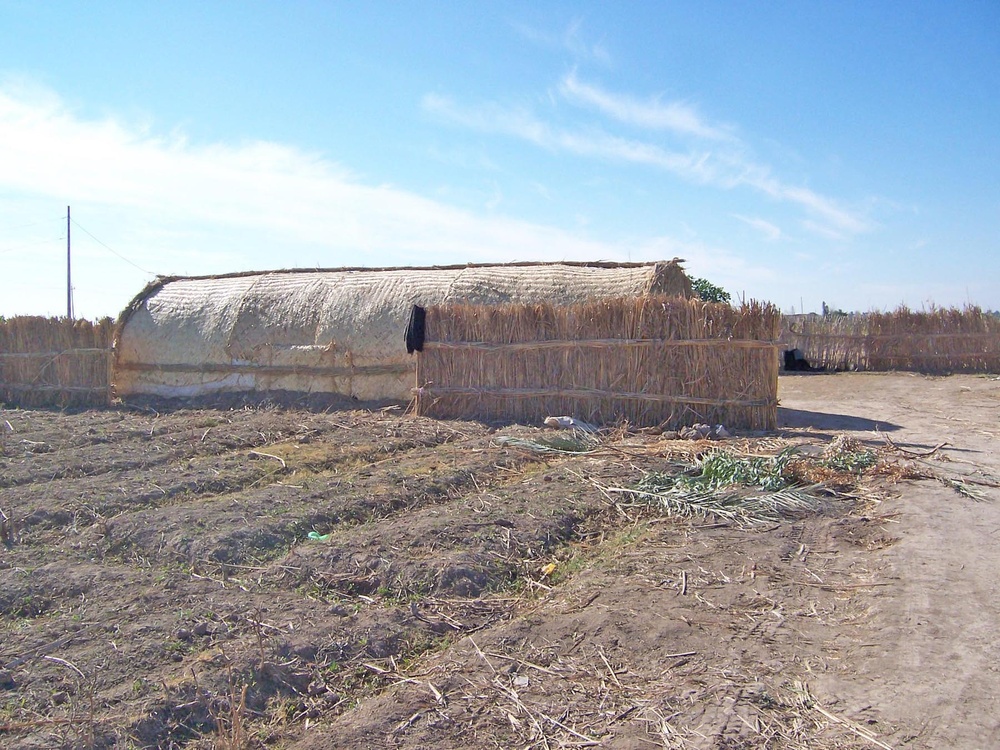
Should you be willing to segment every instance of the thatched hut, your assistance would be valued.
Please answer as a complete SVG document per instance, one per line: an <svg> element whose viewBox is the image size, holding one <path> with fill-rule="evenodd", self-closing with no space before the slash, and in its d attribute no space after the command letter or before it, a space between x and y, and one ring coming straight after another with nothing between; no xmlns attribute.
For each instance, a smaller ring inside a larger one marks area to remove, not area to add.
<svg viewBox="0 0 1000 750"><path fill-rule="evenodd" d="M596 299L630 297L652 294L691 296L691 285L678 261L643 263L531 263L420 268L294 270L214 276L161 278L142 291L121 314L115 349L115 388L117 395L146 394L171 397L185 397L223 391L288 391L341 394L363 399L410 399L415 382L415 361L407 354L404 337L412 307L457 302L480 304L551 302L570 304Z"/></svg>

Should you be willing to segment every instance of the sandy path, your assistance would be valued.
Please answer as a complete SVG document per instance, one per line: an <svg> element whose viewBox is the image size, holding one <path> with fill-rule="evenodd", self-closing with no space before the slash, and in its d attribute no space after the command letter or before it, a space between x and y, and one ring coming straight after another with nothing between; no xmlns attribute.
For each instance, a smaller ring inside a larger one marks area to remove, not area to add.
<svg viewBox="0 0 1000 750"><path fill-rule="evenodd" d="M989 500L979 503L931 481L901 485L900 495L884 504L884 513L900 513L891 531L901 541L880 553L880 579L894 583L875 590L865 634L848 652L841 672L819 679L813 688L827 700L838 702L845 714L859 716L870 705L895 732L881 737L893 747L997 748L1000 738L1000 489L985 489ZM918 449L949 442L936 468L977 479L1000 477L1000 380L974 376L933 378L904 374L839 374L783 377L780 386L783 426L846 430L865 440L876 440L875 423L898 444Z"/></svg>

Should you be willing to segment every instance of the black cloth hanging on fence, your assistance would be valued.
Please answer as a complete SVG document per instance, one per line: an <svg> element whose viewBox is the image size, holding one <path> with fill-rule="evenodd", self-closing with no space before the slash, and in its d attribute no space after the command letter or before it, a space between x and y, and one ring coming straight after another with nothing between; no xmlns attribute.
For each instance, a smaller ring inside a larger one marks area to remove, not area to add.
<svg viewBox="0 0 1000 750"><path fill-rule="evenodd" d="M425 338L425 308L417 305L413 305L408 320L405 337L407 351L410 355L415 351L422 351Z"/></svg>

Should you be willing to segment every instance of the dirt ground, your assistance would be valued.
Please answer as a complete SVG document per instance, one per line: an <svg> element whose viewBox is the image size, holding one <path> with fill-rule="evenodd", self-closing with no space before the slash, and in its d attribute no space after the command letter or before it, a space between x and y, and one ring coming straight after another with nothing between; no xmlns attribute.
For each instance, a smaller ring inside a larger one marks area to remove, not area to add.
<svg viewBox="0 0 1000 750"><path fill-rule="evenodd" d="M0 409L0 742L4 748L542 748L575 747L638 748L986 748L1000 746L1000 647L997 640L1000 515L1000 381L995 377L844 373L782 376L779 432L709 442L617 432L586 454L541 454L501 440L543 435L539 428L435 421L408 416L401 410L229 404L226 408L148 404L76 412ZM720 445L745 454L772 453L790 445L810 456L844 433L878 449L889 469L829 498L823 510L748 530L712 517L676 520L611 491Z"/></svg>

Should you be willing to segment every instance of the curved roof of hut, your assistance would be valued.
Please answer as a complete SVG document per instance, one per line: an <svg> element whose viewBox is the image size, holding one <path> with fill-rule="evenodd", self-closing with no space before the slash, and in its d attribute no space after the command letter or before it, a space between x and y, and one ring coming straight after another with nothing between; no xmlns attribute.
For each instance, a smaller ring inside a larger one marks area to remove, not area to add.
<svg viewBox="0 0 1000 750"><path fill-rule="evenodd" d="M573 262L381 268L300 269L190 277L159 277L134 298L120 316L115 351L116 368L126 371L176 371L163 382L182 384L181 371L199 368L203 371L251 364L309 370L315 358L331 372L337 368L406 367L405 330L411 306L462 302L488 304L544 301L569 304L591 299L658 294L691 296L691 287L678 259L649 263ZM131 375L120 378L128 386Z"/></svg>

